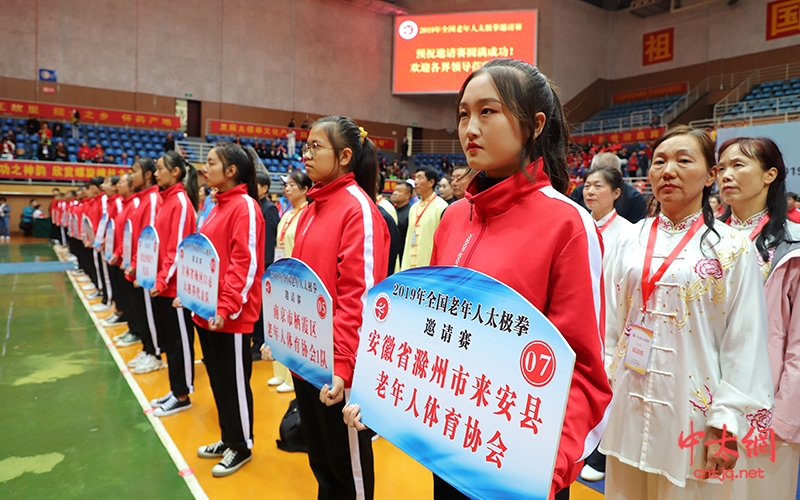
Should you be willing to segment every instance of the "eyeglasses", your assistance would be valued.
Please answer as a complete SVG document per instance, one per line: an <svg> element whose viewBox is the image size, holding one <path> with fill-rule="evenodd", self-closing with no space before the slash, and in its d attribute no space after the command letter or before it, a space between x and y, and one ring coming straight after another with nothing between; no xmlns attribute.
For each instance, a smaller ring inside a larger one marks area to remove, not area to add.
<svg viewBox="0 0 800 500"><path fill-rule="evenodd" d="M307 143L302 146L301 151L303 157L307 157L309 159L313 159L315 156L318 150L325 149L333 149L329 147L324 147L315 142L310 142L312 143Z"/></svg>

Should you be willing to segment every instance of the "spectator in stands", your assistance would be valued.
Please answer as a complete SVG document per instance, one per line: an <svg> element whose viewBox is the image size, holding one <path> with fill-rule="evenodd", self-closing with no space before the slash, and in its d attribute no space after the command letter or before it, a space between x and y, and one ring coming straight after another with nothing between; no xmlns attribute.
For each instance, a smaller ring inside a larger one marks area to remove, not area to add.
<svg viewBox="0 0 800 500"><path fill-rule="evenodd" d="M438 184L438 193L441 198L449 205L458 200L453 196L452 181L452 175L445 173L442 177Z"/></svg>
<svg viewBox="0 0 800 500"><path fill-rule="evenodd" d="M110 154L106 156L102 162L102 163L111 164L117 164L117 162L114 156Z"/></svg>
<svg viewBox="0 0 800 500"><path fill-rule="evenodd" d="M105 152L99 142L97 142L90 152L89 156L92 162L97 163L102 163L104 158Z"/></svg>
<svg viewBox="0 0 800 500"><path fill-rule="evenodd" d="M290 121L287 126L288 127L290 128L294 128L295 126L294 118L293 116L290 120Z"/></svg>
<svg viewBox="0 0 800 500"><path fill-rule="evenodd" d="M9 138L10 142L15 143L16 143L16 134L14 130L10 129L8 129L5 136Z"/></svg>
<svg viewBox="0 0 800 500"><path fill-rule="evenodd" d="M165 152L174 151L175 149L175 142L172 133L167 133L167 135L163 145L163 149Z"/></svg>
<svg viewBox="0 0 800 500"><path fill-rule="evenodd" d="M129 158L127 152L123 151L118 159L118 164L123 165L132 165L133 161Z"/></svg>
<svg viewBox="0 0 800 500"><path fill-rule="evenodd" d="M46 121L42 121L40 127L39 132L40 140L42 136L43 137L46 137L51 140L52 140L53 134L49 127L48 123Z"/></svg>
<svg viewBox="0 0 800 500"><path fill-rule="evenodd" d="M72 112L72 125L71 130L72 138L77 141L79 138L79 131L80 117L81 119L80 113L76 108Z"/></svg>
<svg viewBox="0 0 800 500"><path fill-rule="evenodd" d="M310 124L308 119L306 118L301 125L301 129L308 129L310 128Z"/></svg>
<svg viewBox="0 0 800 500"><path fill-rule="evenodd" d="M268 153L265 146L265 141L260 140L256 140L254 146L254 148L256 152L258 157L262 160L267 158L268 157Z"/></svg>
<svg viewBox="0 0 800 500"><path fill-rule="evenodd" d="M477 172L476 170L472 170L468 165L454 167L451 184L453 195L456 199L460 199L464 198L466 188L474 176Z"/></svg>
<svg viewBox="0 0 800 500"><path fill-rule="evenodd" d="M2 138L2 143L0 143L0 158L6 160L13 160L14 158L15 145L7 135Z"/></svg>
<svg viewBox="0 0 800 500"><path fill-rule="evenodd" d="M626 183L624 183L621 195L617 201L616 205L618 213L630 222L635 223L644 218L647 212L647 205L643 195L630 185ZM606 167L611 167L620 170L620 160L614 153L600 153L593 158L591 168ZM575 187L570 196L571 199L586 209L583 199L583 193L584 185L580 185Z"/></svg>
<svg viewBox="0 0 800 500"><path fill-rule="evenodd" d="M35 117L31 115L26 122L26 131L28 135L33 135L38 133L41 127L40 121Z"/></svg>
<svg viewBox="0 0 800 500"><path fill-rule="evenodd" d="M398 219L398 228L400 233L401 241L405 243L408 228L410 204L413 192L413 186L404 180L396 183L395 188L390 198L395 208ZM400 248L399 261L402 262L403 252L405 244Z"/></svg>
<svg viewBox="0 0 800 500"><path fill-rule="evenodd" d="M29 237L33 235L33 215L36 210L39 206L38 202L34 199L31 199L28 204L23 210L19 224L19 228L23 230L25 236Z"/></svg>
<svg viewBox="0 0 800 500"><path fill-rule="evenodd" d="M52 136L55 137L63 137L64 130L62 121L58 121L54 123L52 130Z"/></svg>
<svg viewBox="0 0 800 500"><path fill-rule="evenodd" d="M87 142L83 141L80 148L78 150L77 156L79 162L83 162L88 161L92 158L92 150L88 146Z"/></svg>
<svg viewBox="0 0 800 500"><path fill-rule="evenodd" d="M284 145L277 140L273 144L271 152L271 156L276 159L285 159L286 157L287 151Z"/></svg>
<svg viewBox="0 0 800 500"><path fill-rule="evenodd" d="M408 231L406 235L405 244L401 266L401 270L425 266L429 265L433 248L434 234L441 220L441 216L448 204L436 194L434 188L439 181L439 173L432 167L423 166L414 173L415 191L420 201L413 205L409 211Z"/></svg>
<svg viewBox="0 0 800 500"><path fill-rule="evenodd" d="M68 152L65 147L63 142L58 142L55 148L55 161L66 162L68 161Z"/></svg>
<svg viewBox="0 0 800 500"><path fill-rule="evenodd" d="M53 149L51 140L46 134L41 134L39 141L39 149L36 157L40 160L45 161L53 159L55 155L55 150Z"/></svg>
<svg viewBox="0 0 800 500"><path fill-rule="evenodd" d="M28 159L28 154L25 148L21 146L20 146L16 148L15 159Z"/></svg>
<svg viewBox="0 0 800 500"><path fill-rule="evenodd" d="M409 141L407 136L404 136L401 143L401 159L403 160L407 160L410 154L409 147L410 146Z"/></svg>

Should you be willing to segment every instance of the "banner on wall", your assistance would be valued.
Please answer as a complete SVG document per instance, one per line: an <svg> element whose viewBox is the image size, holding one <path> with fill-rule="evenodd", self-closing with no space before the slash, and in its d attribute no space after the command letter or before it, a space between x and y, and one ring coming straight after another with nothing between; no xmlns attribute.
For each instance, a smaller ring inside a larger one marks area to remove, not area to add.
<svg viewBox="0 0 800 500"><path fill-rule="evenodd" d="M0 115L13 115L26 118L30 116L58 120L71 120L73 110L79 110L81 123L96 123L106 125L118 125L145 128L151 128L173 130L180 128L180 118L176 116L105 109L59 104L0 99Z"/></svg>
<svg viewBox="0 0 800 500"><path fill-rule="evenodd" d="M271 125L264 125L226 120L209 119L207 129L209 134L228 135L234 135L244 137L252 137L262 139L282 138L285 139L290 130L294 130L296 134L296 140L301 141L307 140L309 132L308 129L282 127ZM369 137L379 149L394 150L396 145L396 140L389 138L375 137L371 135Z"/></svg>
<svg viewBox="0 0 800 500"><path fill-rule="evenodd" d="M468 75L494 58L514 58L536 65L537 49L537 10L522 11L502 11L396 16L394 26L393 73L393 92L397 94L416 94L457 93Z"/></svg>
<svg viewBox="0 0 800 500"><path fill-rule="evenodd" d="M575 354L549 320L516 291L484 274L460 267L423 267L391 275L368 292L350 401L361 406L364 423L471 498L548 498L574 366Z"/></svg>
<svg viewBox="0 0 800 500"><path fill-rule="evenodd" d="M688 92L688 82L681 82L672 84L612 94L612 103L615 104L626 102L650 99L679 94L684 94Z"/></svg>
<svg viewBox="0 0 800 500"><path fill-rule="evenodd" d="M151 290L155 287L158 268L159 242L159 237L156 230L153 225L148 225L140 233L137 243L137 254L136 279L140 287L146 290Z"/></svg>
<svg viewBox="0 0 800 500"><path fill-rule="evenodd" d="M279 260L268 267L262 278L262 299L265 343L271 348L273 357L299 376L319 389L325 384L332 385L333 369L333 313L331 296L318 276L308 265L297 259L288 258Z"/></svg>
<svg viewBox="0 0 800 500"><path fill-rule="evenodd" d="M176 263L178 272L177 283L177 296L184 307L190 310L202 318L207 320L215 317L217 305L219 281L219 255L207 236L199 233L193 233L184 238L179 246Z"/></svg>
<svg viewBox="0 0 800 500"><path fill-rule="evenodd" d="M671 61L674 59L674 27L670 27L659 31L643 34L642 66L646 66L659 63Z"/></svg>
<svg viewBox="0 0 800 500"><path fill-rule="evenodd" d="M767 3L766 30L766 40L771 40L800 34L800 2L797 0L777 0Z"/></svg>
<svg viewBox="0 0 800 500"><path fill-rule="evenodd" d="M586 143L590 142L600 145L606 142L613 143L626 144L636 142L644 142L657 139L667 130L663 127L657 128L645 128L622 131L614 132L608 132L599 134L575 136L571 136L569 140L579 143Z"/></svg>
<svg viewBox="0 0 800 500"><path fill-rule="evenodd" d="M0 160L0 178L44 180L89 180L97 176L120 176L129 171L131 167L100 164L88 164L61 162L45 162L29 160Z"/></svg>

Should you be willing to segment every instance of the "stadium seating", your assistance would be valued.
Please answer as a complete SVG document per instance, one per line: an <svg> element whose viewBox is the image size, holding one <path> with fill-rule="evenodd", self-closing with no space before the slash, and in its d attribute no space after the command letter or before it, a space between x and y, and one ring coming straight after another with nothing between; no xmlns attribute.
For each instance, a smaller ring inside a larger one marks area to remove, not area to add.
<svg viewBox="0 0 800 500"><path fill-rule="evenodd" d="M747 117L756 117L780 115L800 112L800 77L791 79L761 83L753 87L743 99L725 112L723 119L733 119Z"/></svg>
<svg viewBox="0 0 800 500"><path fill-rule="evenodd" d="M616 104L602 110L583 122L580 133L587 134L604 131L626 130L630 128L650 126L653 117L660 117L663 112L681 96L673 95L657 98ZM632 121L632 115L635 117Z"/></svg>

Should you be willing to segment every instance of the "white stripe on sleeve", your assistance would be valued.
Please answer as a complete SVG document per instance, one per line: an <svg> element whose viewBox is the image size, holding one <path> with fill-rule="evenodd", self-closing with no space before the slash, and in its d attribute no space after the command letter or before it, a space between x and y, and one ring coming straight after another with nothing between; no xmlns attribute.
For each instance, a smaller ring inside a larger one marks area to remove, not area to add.
<svg viewBox="0 0 800 500"><path fill-rule="evenodd" d="M234 320L238 318L242 311L244 305L247 301L247 295L254 282L257 269L257 254L256 250L257 236L256 220L254 207L255 201L246 193L241 196L245 199L248 210L248 250L250 254L250 263L244 287L241 292L242 300L242 306L237 312L230 315L230 318Z"/></svg>

